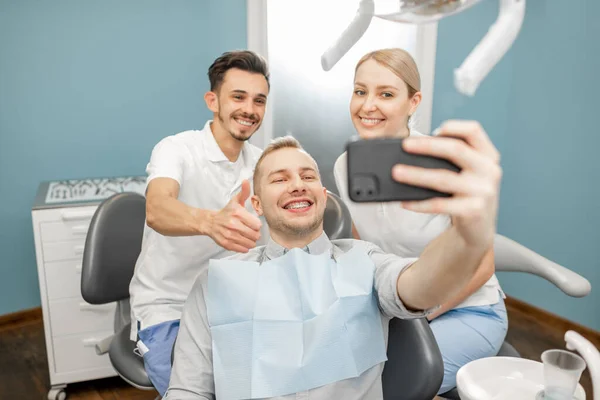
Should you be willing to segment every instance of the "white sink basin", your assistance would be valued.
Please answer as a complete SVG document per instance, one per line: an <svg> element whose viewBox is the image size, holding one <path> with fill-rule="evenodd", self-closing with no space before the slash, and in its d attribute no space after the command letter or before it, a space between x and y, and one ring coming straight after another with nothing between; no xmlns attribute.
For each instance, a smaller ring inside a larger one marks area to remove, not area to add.
<svg viewBox="0 0 600 400"><path fill-rule="evenodd" d="M461 368L457 374L457 387L461 400L528 400L543 399L543 396L537 397L544 387L543 370L543 364L532 360L510 357L488 357L471 362ZM578 385L574 399L579 400L585 400L586 396L582 386Z"/></svg>

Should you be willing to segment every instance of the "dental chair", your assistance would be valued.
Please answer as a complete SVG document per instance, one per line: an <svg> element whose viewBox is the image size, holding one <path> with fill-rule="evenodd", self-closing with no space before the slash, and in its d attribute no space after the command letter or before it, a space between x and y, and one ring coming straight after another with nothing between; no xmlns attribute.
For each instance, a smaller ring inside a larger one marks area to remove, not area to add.
<svg viewBox="0 0 600 400"><path fill-rule="evenodd" d="M129 285L140 249L145 221L145 197L135 193L121 193L112 196L101 203L92 219L86 240L83 258L81 290L84 300L91 304L103 304L117 302L114 334L96 345L97 354L108 354L114 369L129 384L143 390L154 390L144 368L143 359L134 353L135 343L130 340ZM389 326L388 357L382 376L384 400L398 399L413 400L430 399L434 397L443 380L443 363L440 352L425 318L410 320L392 319ZM497 235L494 243L497 271L518 271L538 275L550 281L570 296L581 297L589 293L591 286L584 278L505 237ZM348 208L336 194L329 192L324 219L324 229L331 239L352 238L351 218ZM505 342L498 355L520 356L511 345ZM449 399L460 399L454 389L442 396Z"/></svg>
<svg viewBox="0 0 600 400"><path fill-rule="evenodd" d="M583 297L590 293L591 285L589 281L576 273L562 266L547 259L533 251L508 238L501 235L497 234L494 241L495 263L496 271L507 271L527 273L538 276L547 280L553 284L566 294L572 297ZM497 356L514 357L520 357L520 354L505 340ZM461 400L456 387L450 391L439 396L451 400Z"/></svg>
<svg viewBox="0 0 600 400"><path fill-rule="evenodd" d="M101 355L107 353L113 367L119 376L131 385L142 390L155 390L146 373L142 358L135 353L135 342L129 339L131 324L129 298L129 284L133 276L136 261L140 252L145 221L145 197L136 193L118 193L104 200L97 209L92 219L86 238L83 257L81 285L81 292L84 300L91 304L104 304L117 302L114 325L114 334L96 345L96 354Z"/></svg>

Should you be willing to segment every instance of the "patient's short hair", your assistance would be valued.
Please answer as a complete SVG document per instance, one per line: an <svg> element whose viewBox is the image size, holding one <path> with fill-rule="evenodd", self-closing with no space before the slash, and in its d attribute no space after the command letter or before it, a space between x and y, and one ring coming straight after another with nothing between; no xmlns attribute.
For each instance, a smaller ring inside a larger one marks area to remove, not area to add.
<svg viewBox="0 0 600 400"><path fill-rule="evenodd" d="M303 151L308 154L301 145L299 141L293 137L288 135L288 136L277 137L270 142L264 150L257 162L254 170L253 181L254 193L258 195L258 190L261 174L260 167L265 157L274 152L281 149L288 148L294 148ZM317 164L315 161L315 165Z"/></svg>

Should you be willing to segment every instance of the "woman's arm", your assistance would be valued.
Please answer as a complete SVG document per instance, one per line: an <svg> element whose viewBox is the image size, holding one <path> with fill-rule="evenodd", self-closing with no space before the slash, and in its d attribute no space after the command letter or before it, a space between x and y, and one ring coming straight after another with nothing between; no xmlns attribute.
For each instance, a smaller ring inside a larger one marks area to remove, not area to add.
<svg viewBox="0 0 600 400"><path fill-rule="evenodd" d="M470 281L467 284L456 296L449 301L441 305L441 307L433 313L427 316L428 320L432 320L452 309L461 303L475 292L489 280L495 271L493 246L482 260L477 270ZM353 221L352 223L352 231L354 239L360 240L360 236Z"/></svg>

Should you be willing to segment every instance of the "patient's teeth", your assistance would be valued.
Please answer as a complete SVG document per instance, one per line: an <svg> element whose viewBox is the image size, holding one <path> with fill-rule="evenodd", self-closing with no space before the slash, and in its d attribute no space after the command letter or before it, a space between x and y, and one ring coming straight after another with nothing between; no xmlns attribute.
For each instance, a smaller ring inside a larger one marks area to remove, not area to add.
<svg viewBox="0 0 600 400"><path fill-rule="evenodd" d="M310 203L305 201L306 202L297 202L290 204L285 207L287 209L293 209L304 208L310 206Z"/></svg>

